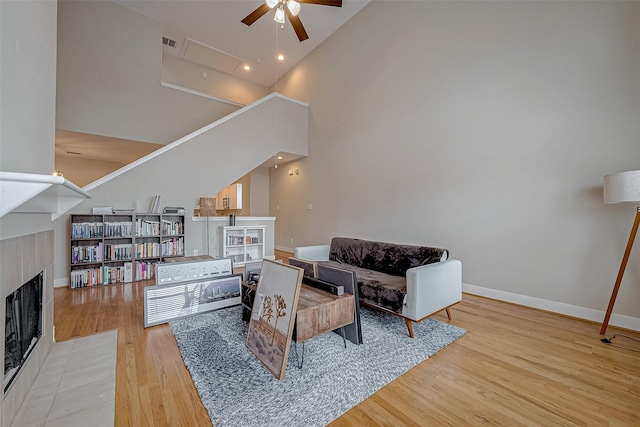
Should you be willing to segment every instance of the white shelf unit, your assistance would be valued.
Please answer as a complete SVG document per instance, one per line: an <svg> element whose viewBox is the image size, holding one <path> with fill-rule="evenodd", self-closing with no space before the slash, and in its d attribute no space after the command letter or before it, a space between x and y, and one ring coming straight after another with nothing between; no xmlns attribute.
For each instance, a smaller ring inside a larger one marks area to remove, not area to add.
<svg viewBox="0 0 640 427"><path fill-rule="evenodd" d="M265 255L265 234L266 226L262 225L254 226L225 226L219 227L220 239L220 253L222 257L231 258L233 262L234 266L241 266L250 261L258 261L263 259Z"/></svg>

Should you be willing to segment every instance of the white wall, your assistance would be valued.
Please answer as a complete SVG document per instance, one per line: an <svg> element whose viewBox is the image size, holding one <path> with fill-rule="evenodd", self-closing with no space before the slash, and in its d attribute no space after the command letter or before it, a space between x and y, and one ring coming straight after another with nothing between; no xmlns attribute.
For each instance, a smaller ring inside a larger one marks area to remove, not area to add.
<svg viewBox="0 0 640 427"><path fill-rule="evenodd" d="M253 170L250 174L251 190L249 195L250 197L250 215L253 216L264 217L269 216L269 169L265 167L260 167Z"/></svg>
<svg viewBox="0 0 640 427"><path fill-rule="evenodd" d="M224 103L165 87L160 84L162 63L161 24L151 19L111 2L105 1L63 1L59 3L58 30L57 127L61 129L154 143L167 144L238 109L235 105Z"/></svg>
<svg viewBox="0 0 640 427"><path fill-rule="evenodd" d="M247 105L269 94L268 88L259 85L240 78L216 71L212 69L194 64L171 55L163 54L162 59L162 81L170 83L203 93L216 98L223 99L245 105Z"/></svg>
<svg viewBox="0 0 640 427"><path fill-rule="evenodd" d="M446 247L463 263L464 283L507 294L546 301L600 318L606 308L635 213L633 206L603 205L602 178L605 174L640 168L640 4L634 2L375 2L371 3L277 83L280 92L310 103L309 157L283 169L271 170L270 213L277 217L276 248L325 243L337 235ZM640 251L636 242L614 311L640 323ZM301 176L287 176L290 167L299 167Z"/></svg>
<svg viewBox="0 0 640 427"><path fill-rule="evenodd" d="M57 3L48 1L0 1L0 170L5 171L50 174L54 167L56 50ZM5 296L40 271L45 271L45 300L43 338L36 346L7 393L0 393L0 427L9 426L40 368L53 343L53 233L50 215L36 214L9 214L0 218L0 295L0 331L4 331L5 313ZM4 338L3 334L0 358L4 360Z"/></svg>
<svg viewBox="0 0 640 427"><path fill-rule="evenodd" d="M58 155L55 159L55 169L64 173L64 177L78 186L82 187L101 178L106 175L124 166L124 163L105 161L92 159Z"/></svg>
<svg viewBox="0 0 640 427"><path fill-rule="evenodd" d="M0 170L4 171L49 174L53 172L54 160L56 81L56 20L50 18L56 15L57 2L41 1L26 2L12 1L2 1L0 7L1 39L0 84L2 92L0 106Z"/></svg>
<svg viewBox="0 0 640 427"><path fill-rule="evenodd" d="M4 171L49 174L53 172L54 168L56 54L57 3L48 1L0 1L0 89L0 170ZM8 214L0 219L0 240L51 229L51 216L40 214Z"/></svg>
<svg viewBox="0 0 640 427"><path fill-rule="evenodd" d="M146 210L153 195L161 195L161 209L167 206L185 207L185 253L192 254L194 249L206 254L203 237L206 233L205 223L192 221L193 210L201 197L212 195L212 189L222 189L279 152L287 152L302 156L307 154L308 106L273 94L169 146L160 149L126 167L84 187L93 197L74 207L70 213L89 214L93 206L111 206L115 208L134 208L137 199L142 212ZM56 224L55 248L56 252L56 285L68 284L69 268L69 215L65 215ZM287 121L277 119L278 116L287 117Z"/></svg>

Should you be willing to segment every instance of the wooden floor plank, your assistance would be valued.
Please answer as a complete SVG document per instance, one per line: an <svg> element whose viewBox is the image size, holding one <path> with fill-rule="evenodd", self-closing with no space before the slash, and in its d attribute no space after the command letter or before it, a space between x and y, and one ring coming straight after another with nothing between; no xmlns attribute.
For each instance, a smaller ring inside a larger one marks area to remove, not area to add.
<svg viewBox="0 0 640 427"><path fill-rule="evenodd" d="M640 426L640 353L606 345L600 342L599 325L554 314L464 294L462 302L452 308L453 319L449 322L445 313L438 313L433 318L465 328L467 334L391 383L332 423L331 426L464 425L490 424L507 426L556 425L607 425ZM74 290L55 288L55 314L56 340L62 341L114 329L119 331L116 373L116 426L209 426L211 422L182 360L174 338L168 325L143 328L143 287L152 283L138 283ZM640 333L619 330L610 326L608 337L615 333L640 338ZM640 349L638 342L627 340L623 344ZM276 253L276 258L287 260L288 253ZM616 344L625 338L617 337Z"/></svg>

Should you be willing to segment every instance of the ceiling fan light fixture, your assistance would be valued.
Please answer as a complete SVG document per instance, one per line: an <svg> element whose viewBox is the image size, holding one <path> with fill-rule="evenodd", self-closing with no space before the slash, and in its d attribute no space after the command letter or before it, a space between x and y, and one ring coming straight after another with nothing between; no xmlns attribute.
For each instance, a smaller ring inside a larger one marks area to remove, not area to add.
<svg viewBox="0 0 640 427"><path fill-rule="evenodd" d="M277 9L273 20L281 24L284 24L285 20L285 14L284 9L282 5L280 5Z"/></svg>
<svg viewBox="0 0 640 427"><path fill-rule="evenodd" d="M280 28L284 28L285 16L288 16L291 25L299 41L302 42L310 38L304 27L298 15L301 9L301 3L313 4L325 6L342 7L343 0L264 0L258 7L240 21L247 26L251 26L259 19L267 14L270 10L275 9L273 20L280 24Z"/></svg>
<svg viewBox="0 0 640 427"><path fill-rule="evenodd" d="M297 16L301 8L300 3L294 0L289 0L287 4L287 7L293 16Z"/></svg>

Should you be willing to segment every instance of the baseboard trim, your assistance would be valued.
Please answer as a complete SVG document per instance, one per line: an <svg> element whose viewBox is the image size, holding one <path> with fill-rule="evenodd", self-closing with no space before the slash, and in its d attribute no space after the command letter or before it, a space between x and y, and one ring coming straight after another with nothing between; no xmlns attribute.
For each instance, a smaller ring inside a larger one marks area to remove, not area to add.
<svg viewBox="0 0 640 427"><path fill-rule="evenodd" d="M69 278L60 278L58 279L54 279L54 288L63 287L68 287L70 282Z"/></svg>
<svg viewBox="0 0 640 427"><path fill-rule="evenodd" d="M598 310L532 297L512 293L468 284L463 284L463 292L470 294L538 309L598 323L602 323L605 315L604 311ZM619 327L636 331L640 331L640 318L636 318L613 313L610 319L609 325Z"/></svg>

